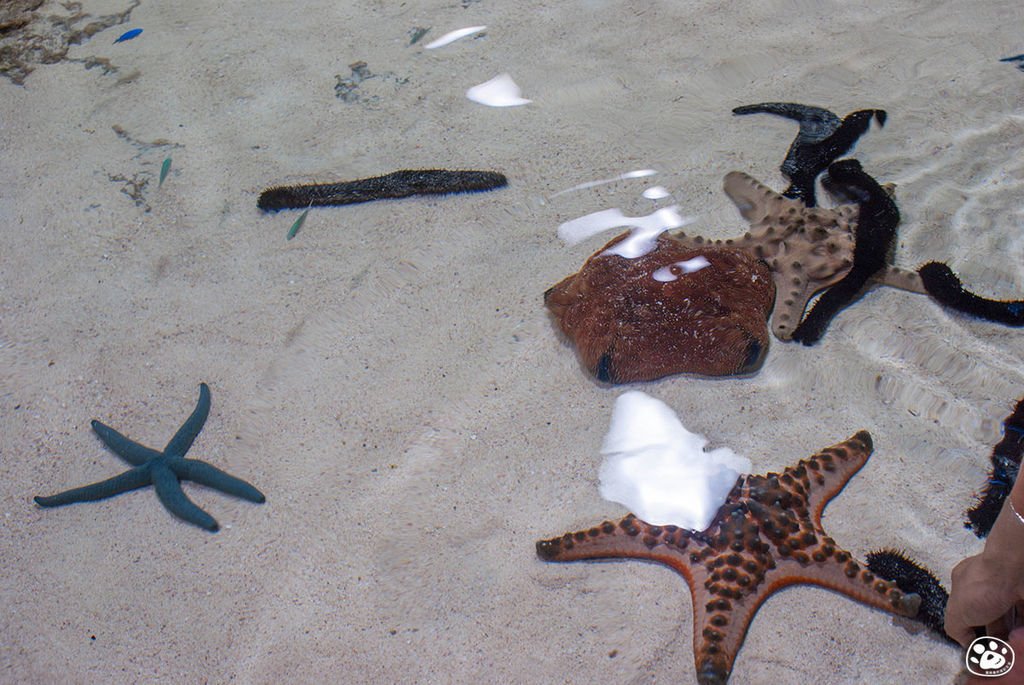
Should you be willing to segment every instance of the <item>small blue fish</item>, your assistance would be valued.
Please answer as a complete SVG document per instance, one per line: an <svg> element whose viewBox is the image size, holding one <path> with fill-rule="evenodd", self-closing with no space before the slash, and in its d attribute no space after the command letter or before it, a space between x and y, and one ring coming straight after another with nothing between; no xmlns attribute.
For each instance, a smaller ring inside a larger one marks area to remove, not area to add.
<svg viewBox="0 0 1024 685"><path fill-rule="evenodd" d="M136 28L128 31L119 36L114 42L115 44L118 43L134 39L138 36L143 32L143 28Z"/></svg>
<svg viewBox="0 0 1024 685"><path fill-rule="evenodd" d="M298 218L294 223L290 229L287 235L287 240L290 240L295 237L296 234L303 224L309 212L309 208L307 208Z"/></svg>
<svg viewBox="0 0 1024 685"><path fill-rule="evenodd" d="M160 172L159 177L158 187L162 186L162 185L168 174L170 170L172 159L169 157L163 161Z"/></svg>

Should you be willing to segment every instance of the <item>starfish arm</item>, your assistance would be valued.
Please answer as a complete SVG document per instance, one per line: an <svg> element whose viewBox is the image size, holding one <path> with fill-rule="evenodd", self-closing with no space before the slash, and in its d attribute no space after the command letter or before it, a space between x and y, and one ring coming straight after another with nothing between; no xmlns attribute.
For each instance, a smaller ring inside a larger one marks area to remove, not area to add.
<svg viewBox="0 0 1024 685"><path fill-rule="evenodd" d="M699 592L693 596L694 629L693 644L696 673L698 685L725 685L729 678L738 653L745 639L749 625L765 597L750 596L740 600L715 597L705 592Z"/></svg>
<svg viewBox="0 0 1024 685"><path fill-rule="evenodd" d="M182 490L180 483L177 477L165 463L155 463L152 468L152 482L159 498L164 505L172 514L185 521L193 524L215 533L219 528L215 519L189 500Z"/></svg>
<svg viewBox="0 0 1024 685"><path fill-rule="evenodd" d="M927 294L925 287L919 274L914 271L897 267L891 265L887 265L880 271L872 276L872 281L879 285L883 285L920 294Z"/></svg>
<svg viewBox="0 0 1024 685"><path fill-rule="evenodd" d="M696 581L704 581L702 573L695 573L685 561L687 547L702 544L692 539L693 532L674 526L652 526L630 514L617 523L606 521L594 528L536 542L536 550L539 557L547 561L560 562L601 559L630 558L658 561L671 567L683 576L692 589Z"/></svg>
<svg viewBox="0 0 1024 685"><path fill-rule="evenodd" d="M878 577L867 568L865 564L859 563L847 552L838 548L831 558L825 562L801 564L791 558L777 563L776 568L766 574L764 597L786 586L797 584L808 584L826 588L840 593L863 604L891 613L911 618L916 616L921 603L920 594L902 592L895 583Z"/></svg>
<svg viewBox="0 0 1024 685"><path fill-rule="evenodd" d="M91 425L94 431L101 440L109 449L129 463L135 466L139 466L161 455L158 451L145 446L128 438L116 430L97 420L92 420Z"/></svg>
<svg viewBox="0 0 1024 685"><path fill-rule="evenodd" d="M811 346L820 340L832 319L845 307L856 299L872 274L862 269L857 269L856 264L854 269L842 280L823 293L821 297L817 300L811 310L795 329L789 338L806 346Z"/></svg>
<svg viewBox="0 0 1024 685"><path fill-rule="evenodd" d="M672 233L672 237L680 242L685 247L694 249L703 248L720 245L724 242L721 240L711 240L698 235L687 235L685 232L680 231Z"/></svg>
<svg viewBox="0 0 1024 685"><path fill-rule="evenodd" d="M767 216L766 208L775 203L790 204L794 212L799 210L803 205L797 201L789 200L746 173L735 171L729 173L724 177L723 188L728 197L733 201L743 218L754 224L762 220Z"/></svg>
<svg viewBox="0 0 1024 685"><path fill-rule="evenodd" d="M256 503L265 503L265 497L263 493L247 482L231 475L203 461L191 459L181 459L170 463L170 467L180 479L189 480L234 496Z"/></svg>
<svg viewBox="0 0 1024 685"><path fill-rule="evenodd" d="M796 467L787 467L778 479L787 489L794 489L798 492L803 491L807 501L807 508L813 524L820 527L822 513L827 503L839 493L852 476L862 468L873 451L873 441L869 432L863 429L844 441L823 449L806 460L801 460Z"/></svg>
<svg viewBox="0 0 1024 685"><path fill-rule="evenodd" d="M99 482L65 491L52 496L35 497L34 501L42 507L52 507L81 502L94 501L107 498L148 485L150 481L149 469L144 467L137 467L119 475Z"/></svg>
<svg viewBox="0 0 1024 685"><path fill-rule="evenodd" d="M730 619L732 608L728 599L712 596L707 589L709 574L704 561L714 552L692 532L675 526L652 526L630 514L617 524L607 521L593 528L538 542L536 548L538 556L547 561L562 562L622 558L632 558L660 563L673 569L685 579L690 589L693 604L694 650L698 679L700 685L717 685L726 683L737 652L745 636L746 627L756 608L750 611L740 625L733 623L724 636L719 629Z"/></svg>
<svg viewBox="0 0 1024 685"><path fill-rule="evenodd" d="M164 450L165 454L176 456L183 456L188 450L202 429L208 416L211 404L209 386L205 383L201 383L199 398L195 409L189 417L168 443Z"/></svg>

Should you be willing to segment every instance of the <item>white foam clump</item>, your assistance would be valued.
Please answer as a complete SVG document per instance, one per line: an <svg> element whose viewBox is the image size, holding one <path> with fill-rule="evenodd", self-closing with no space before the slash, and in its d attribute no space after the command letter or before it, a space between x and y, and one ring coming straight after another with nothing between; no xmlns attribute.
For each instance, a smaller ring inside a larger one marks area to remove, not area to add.
<svg viewBox="0 0 1024 685"><path fill-rule="evenodd" d="M689 530L702 531L708 527L741 474L751 472L751 461L725 447L705 452L707 439L686 429L669 405L639 391L628 391L619 396L614 407L609 429L601 450L605 458L599 472L601 496L607 500L625 505L640 519L652 525L675 525Z"/></svg>
<svg viewBox="0 0 1024 685"><path fill-rule="evenodd" d="M651 199L653 200L662 199L670 196L670 192L662 186L652 186L652 187L645 189L642 194L646 199Z"/></svg>
<svg viewBox="0 0 1024 685"><path fill-rule="evenodd" d="M609 229L629 227L634 229L630 236L605 252L629 258L635 258L646 254L654 249L658 235L666 231L684 226L696 220L691 217L684 217L679 214L679 205L674 205L656 211L646 216L634 217L626 217L619 208L614 208L595 212L561 224L558 230L558 236L569 245L573 245Z"/></svg>
<svg viewBox="0 0 1024 685"><path fill-rule="evenodd" d="M683 217L678 213L679 205L675 205L660 209L647 216L632 219L633 229L628 237L608 249L603 253L617 255L630 259L637 258L647 254L655 249L658 236L668 230L674 229L691 223L696 220L691 217Z"/></svg>
<svg viewBox="0 0 1024 685"><path fill-rule="evenodd" d="M484 31L487 26L473 26L451 31L425 45L423 49L434 49L442 47L462 38L471 35Z"/></svg>
<svg viewBox="0 0 1024 685"><path fill-rule="evenodd" d="M680 261L664 267L659 268L652 273L652 277L659 282L670 282L678 279L678 277L672 267L674 267L686 274L693 273L709 266L710 262L703 256L698 256L687 260Z"/></svg>
<svg viewBox="0 0 1024 685"><path fill-rule="evenodd" d="M503 73L486 82L469 88L466 93L467 98L478 103L494 107L503 107L516 106L528 104L532 100L521 98L521 90L508 73Z"/></svg>

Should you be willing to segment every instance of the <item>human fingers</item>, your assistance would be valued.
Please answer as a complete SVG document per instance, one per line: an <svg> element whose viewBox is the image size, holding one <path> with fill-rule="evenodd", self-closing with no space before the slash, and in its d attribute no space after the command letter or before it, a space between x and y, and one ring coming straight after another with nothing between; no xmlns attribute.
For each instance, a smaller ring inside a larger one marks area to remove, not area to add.
<svg viewBox="0 0 1024 685"><path fill-rule="evenodd" d="M1004 603L996 590L985 580L986 568L979 554L963 560L955 566L952 572L951 592L946 608L944 629L948 635L965 647L975 638L974 627L985 626L1000 619L1005 613L1011 602Z"/></svg>

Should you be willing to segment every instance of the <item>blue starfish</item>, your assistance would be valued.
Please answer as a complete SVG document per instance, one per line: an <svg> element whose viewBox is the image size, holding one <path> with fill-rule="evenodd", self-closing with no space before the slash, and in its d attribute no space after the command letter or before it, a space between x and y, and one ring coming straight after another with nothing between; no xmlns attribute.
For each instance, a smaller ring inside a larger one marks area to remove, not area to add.
<svg viewBox="0 0 1024 685"><path fill-rule="evenodd" d="M175 516L215 533L219 527L215 519L187 498L180 485L180 480L189 480L256 503L263 503L266 496L253 486L205 462L183 458L204 425L210 409L210 392L207 384L201 382L199 399L196 408L162 451L158 451L131 440L112 428L96 420L91 421L92 429L111 450L134 466L129 471L104 481L73 489L48 497L34 497L35 502L44 507L55 507L73 503L99 500L152 484L165 507Z"/></svg>

